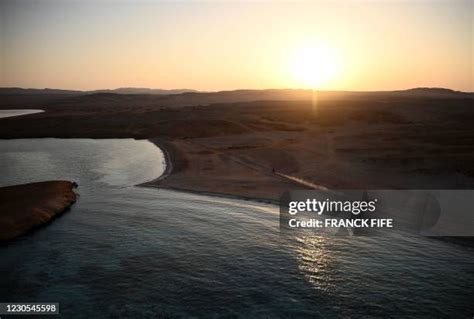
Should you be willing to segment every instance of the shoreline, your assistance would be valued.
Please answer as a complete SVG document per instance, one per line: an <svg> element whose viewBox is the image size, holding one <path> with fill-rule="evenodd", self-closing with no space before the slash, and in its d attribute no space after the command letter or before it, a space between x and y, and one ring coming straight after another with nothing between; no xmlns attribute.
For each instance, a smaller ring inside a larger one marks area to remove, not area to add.
<svg viewBox="0 0 474 319"><path fill-rule="evenodd" d="M142 187L158 189L162 189L164 190L178 192L205 196L222 198L239 200L248 201L259 203L269 204L278 206L280 201L275 200L262 198L243 196L231 194L204 191L187 189L183 188L175 187L171 187L155 185L143 185L141 184L136 186Z"/></svg>
<svg viewBox="0 0 474 319"><path fill-rule="evenodd" d="M187 160L181 155L179 150L168 140L164 138L150 138L152 139L147 139L162 151L164 155L165 165L165 169L162 175L150 181L135 185L134 186L158 189L162 189L170 191L180 192L198 195L240 200L269 204L279 206L280 201L274 199L240 195L192 189L181 187L165 185L161 182L178 171L183 171L187 166Z"/></svg>
<svg viewBox="0 0 474 319"><path fill-rule="evenodd" d="M170 153L168 149L167 143L164 139L160 138L155 138L151 139L145 139L147 140L153 144L161 150L164 156L165 168L164 172L158 177L149 181L135 185L135 186L146 187L166 178L170 175L172 174L173 170L173 162L172 162Z"/></svg>

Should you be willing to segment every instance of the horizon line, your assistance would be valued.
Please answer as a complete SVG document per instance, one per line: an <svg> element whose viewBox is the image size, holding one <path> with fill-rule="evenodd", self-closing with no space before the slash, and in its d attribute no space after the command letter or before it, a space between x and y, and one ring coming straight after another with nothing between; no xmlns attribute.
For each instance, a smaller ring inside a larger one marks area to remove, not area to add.
<svg viewBox="0 0 474 319"><path fill-rule="evenodd" d="M325 92L344 92L363 93L386 92L390 92L405 91L417 89L446 90L458 93L465 93L472 94L474 91L464 91L446 87L439 87L419 86L406 88L373 90L361 90L339 89L322 89L300 88L293 87L279 88L263 88L259 89L251 88L239 88L216 90L201 90L189 88L162 88L140 87L128 86L112 88L90 89L79 89L59 88L45 87L41 88L33 87L7 86L1 86L0 89L9 89L32 90L47 90L70 91L81 92L85 93L99 91L113 91L123 89L138 89L151 90L174 91L191 91L181 93L217 93L222 92L245 91L251 91L290 90L312 91Z"/></svg>

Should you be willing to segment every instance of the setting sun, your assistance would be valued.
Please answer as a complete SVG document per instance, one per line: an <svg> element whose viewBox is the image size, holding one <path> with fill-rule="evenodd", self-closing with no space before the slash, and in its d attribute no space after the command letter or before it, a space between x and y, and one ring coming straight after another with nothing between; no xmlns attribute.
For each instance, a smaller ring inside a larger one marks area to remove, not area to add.
<svg viewBox="0 0 474 319"><path fill-rule="evenodd" d="M291 57L289 62L290 72L291 72L295 82L300 86L311 88L317 88L324 84L335 76L339 70L339 64L334 52L332 52L329 48L319 45L321 46L305 46L296 51Z"/></svg>

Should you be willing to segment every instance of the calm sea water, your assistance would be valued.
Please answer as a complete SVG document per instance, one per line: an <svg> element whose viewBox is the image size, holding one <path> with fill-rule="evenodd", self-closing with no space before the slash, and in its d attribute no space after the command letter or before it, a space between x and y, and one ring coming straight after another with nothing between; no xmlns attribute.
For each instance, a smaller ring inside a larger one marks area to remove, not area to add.
<svg viewBox="0 0 474 319"><path fill-rule="evenodd" d="M59 302L62 318L92 318L221 317L250 318L306 317L311 318L380 316L389 317L472 317L474 313L474 252L472 248L434 239L394 234L389 237L327 237L301 232L291 237L279 233L277 207L264 204L137 187L132 186L159 176L163 170L163 156L160 150L147 141L126 140L48 139L0 140L0 185L55 179L68 179L78 181L80 198L71 210L46 227L7 245L0 246L0 302Z"/></svg>

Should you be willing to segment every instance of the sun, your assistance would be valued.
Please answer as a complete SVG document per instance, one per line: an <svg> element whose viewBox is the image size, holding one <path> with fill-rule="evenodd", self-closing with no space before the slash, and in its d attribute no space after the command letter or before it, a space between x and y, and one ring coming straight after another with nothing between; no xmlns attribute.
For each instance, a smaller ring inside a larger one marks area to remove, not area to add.
<svg viewBox="0 0 474 319"><path fill-rule="evenodd" d="M338 71L338 62L335 53L333 52L327 47L320 45L315 46L308 46L302 47L294 52L291 56L289 62L290 71L294 79L298 86L302 86L307 88L316 89L320 87L326 83L336 75Z"/></svg>

